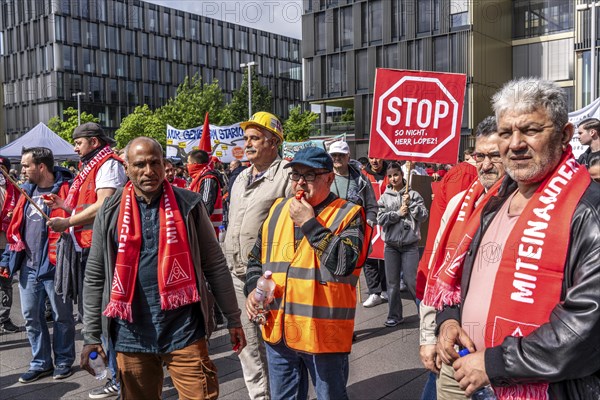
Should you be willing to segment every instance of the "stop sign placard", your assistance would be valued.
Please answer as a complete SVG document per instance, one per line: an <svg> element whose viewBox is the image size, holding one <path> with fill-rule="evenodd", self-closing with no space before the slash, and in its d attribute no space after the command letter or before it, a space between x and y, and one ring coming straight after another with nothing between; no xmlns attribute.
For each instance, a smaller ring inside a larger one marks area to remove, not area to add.
<svg viewBox="0 0 600 400"><path fill-rule="evenodd" d="M376 75L369 149L369 157L433 163L457 163L466 79L466 75L460 74L419 71L377 69Z"/></svg>

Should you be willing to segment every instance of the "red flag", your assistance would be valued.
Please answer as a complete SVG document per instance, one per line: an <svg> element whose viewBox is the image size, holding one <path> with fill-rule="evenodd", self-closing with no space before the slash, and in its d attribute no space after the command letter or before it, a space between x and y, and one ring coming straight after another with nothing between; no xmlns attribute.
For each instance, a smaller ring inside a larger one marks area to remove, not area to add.
<svg viewBox="0 0 600 400"><path fill-rule="evenodd" d="M202 134L199 145L199 149L205 151L210 154L212 152L210 135L209 122L209 114L210 113L206 112L205 118L202 131Z"/></svg>

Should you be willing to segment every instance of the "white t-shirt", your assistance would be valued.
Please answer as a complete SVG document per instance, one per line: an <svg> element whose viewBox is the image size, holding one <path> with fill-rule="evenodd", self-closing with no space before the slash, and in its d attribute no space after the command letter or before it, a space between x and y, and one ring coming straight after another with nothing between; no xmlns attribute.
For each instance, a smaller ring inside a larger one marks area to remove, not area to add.
<svg viewBox="0 0 600 400"><path fill-rule="evenodd" d="M115 189L124 186L127 181L127 177L123 165L115 159L110 158L99 168L95 178L96 188L96 192L100 189L111 188Z"/></svg>

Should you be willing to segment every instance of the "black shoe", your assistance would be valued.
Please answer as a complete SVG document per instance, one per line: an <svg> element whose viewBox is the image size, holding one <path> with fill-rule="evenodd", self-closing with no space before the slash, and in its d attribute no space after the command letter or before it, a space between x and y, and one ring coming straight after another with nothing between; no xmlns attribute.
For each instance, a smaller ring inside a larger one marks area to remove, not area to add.
<svg viewBox="0 0 600 400"><path fill-rule="evenodd" d="M22 375L19 379L20 384L21 383L28 383L36 381L41 378L47 376L51 375L53 372L53 368L43 371L38 371L30 370Z"/></svg>
<svg viewBox="0 0 600 400"><path fill-rule="evenodd" d="M394 327L404 322L404 318L400 318L399 320L390 319L386 320L387 321L383 324L387 327Z"/></svg>
<svg viewBox="0 0 600 400"><path fill-rule="evenodd" d="M0 334L7 334L20 332L22 331L22 327L16 326L10 319L3 322L5 323L0 324Z"/></svg>

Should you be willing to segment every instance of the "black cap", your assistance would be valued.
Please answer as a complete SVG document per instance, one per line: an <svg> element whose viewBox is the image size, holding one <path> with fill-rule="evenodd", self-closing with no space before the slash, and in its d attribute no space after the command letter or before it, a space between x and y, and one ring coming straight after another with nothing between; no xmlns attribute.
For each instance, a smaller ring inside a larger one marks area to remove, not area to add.
<svg viewBox="0 0 600 400"><path fill-rule="evenodd" d="M102 140L112 147L116 144L115 140L106 135L100 124L92 122L88 122L83 124L76 127L73 133L73 139L76 139L86 137L96 137L101 140Z"/></svg>

